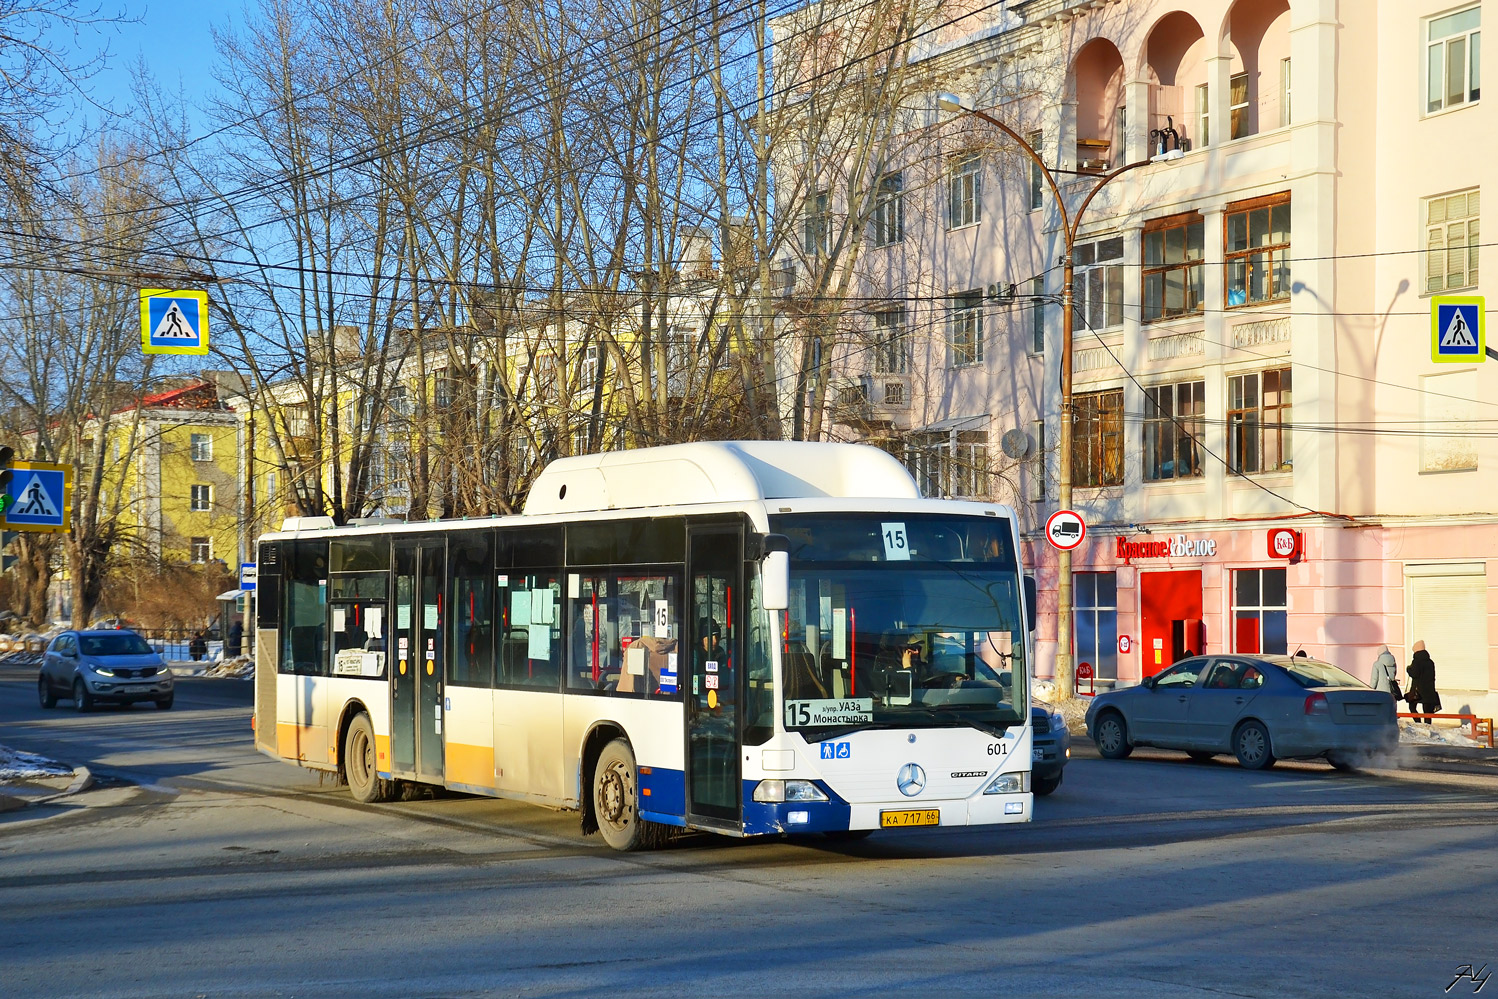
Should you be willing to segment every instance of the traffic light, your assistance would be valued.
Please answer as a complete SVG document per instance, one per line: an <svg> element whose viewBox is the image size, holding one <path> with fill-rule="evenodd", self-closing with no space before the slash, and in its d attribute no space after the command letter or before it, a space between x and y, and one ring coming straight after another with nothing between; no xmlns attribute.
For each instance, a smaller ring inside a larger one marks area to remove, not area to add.
<svg viewBox="0 0 1498 999"><path fill-rule="evenodd" d="M0 518L8 510L12 502L12 498L10 494L10 486L13 475L12 463L15 453L13 447L0 445Z"/></svg>

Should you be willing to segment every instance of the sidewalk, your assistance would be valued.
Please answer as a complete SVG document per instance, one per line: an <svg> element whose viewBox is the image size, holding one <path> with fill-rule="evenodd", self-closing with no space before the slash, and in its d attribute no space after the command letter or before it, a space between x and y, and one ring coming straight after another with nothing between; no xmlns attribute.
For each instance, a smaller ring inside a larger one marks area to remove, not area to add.
<svg viewBox="0 0 1498 999"><path fill-rule="evenodd" d="M0 746L0 813L12 811L79 793L94 784L93 776L86 767L71 768L50 759Z"/></svg>

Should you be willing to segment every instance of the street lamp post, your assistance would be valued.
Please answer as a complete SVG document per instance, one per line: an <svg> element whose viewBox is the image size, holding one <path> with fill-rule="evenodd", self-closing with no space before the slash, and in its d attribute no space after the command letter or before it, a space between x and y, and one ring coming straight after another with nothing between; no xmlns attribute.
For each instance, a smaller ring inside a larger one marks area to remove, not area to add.
<svg viewBox="0 0 1498 999"><path fill-rule="evenodd" d="M938 104L943 110L967 113L997 128L1014 141L1039 170L1054 198L1060 218L1064 253L1062 269L1063 285L1061 296L1062 326L1060 369L1060 429L1058 455L1058 509L1070 509L1072 497L1073 347L1073 249L1082 218L1094 198L1105 185L1125 172L1148 164L1148 159L1127 164L1102 175L1087 193L1074 214L1069 212L1055 177L1037 150L1015 130L991 115L966 104L956 95L943 93L938 96ZM1073 601L1072 559L1070 550L1060 550L1058 561L1057 651L1055 665L1055 681L1058 697L1070 700L1074 692L1072 663Z"/></svg>

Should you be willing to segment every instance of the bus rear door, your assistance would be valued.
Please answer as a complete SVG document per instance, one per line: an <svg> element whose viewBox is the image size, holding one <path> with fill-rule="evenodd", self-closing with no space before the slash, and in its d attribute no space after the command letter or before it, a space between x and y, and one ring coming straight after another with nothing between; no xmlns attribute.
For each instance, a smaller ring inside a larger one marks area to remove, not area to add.
<svg viewBox="0 0 1498 999"><path fill-rule="evenodd" d="M443 694L445 679L443 631L446 553L442 539L402 540L395 542L394 610L395 618L393 633L395 666L391 691L392 771L424 782L442 783L445 770L442 744Z"/></svg>

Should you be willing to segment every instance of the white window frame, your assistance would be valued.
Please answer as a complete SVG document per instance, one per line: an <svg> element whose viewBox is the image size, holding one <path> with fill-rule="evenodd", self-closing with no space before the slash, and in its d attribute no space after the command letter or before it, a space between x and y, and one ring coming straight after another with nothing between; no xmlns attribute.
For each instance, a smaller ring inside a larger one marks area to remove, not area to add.
<svg viewBox="0 0 1498 999"><path fill-rule="evenodd" d="M957 368L980 365L984 360L983 327L983 300L981 292L974 291L954 296L947 322L948 366Z"/></svg>
<svg viewBox="0 0 1498 999"><path fill-rule="evenodd" d="M803 220L803 232L802 249L807 256L830 256L831 246L831 219L830 214L831 198L829 189L814 191L807 199Z"/></svg>
<svg viewBox="0 0 1498 999"><path fill-rule="evenodd" d="M1209 84L1204 83L1195 86L1196 104L1196 110L1200 129L1199 146L1204 147L1210 145L1210 89Z"/></svg>
<svg viewBox="0 0 1498 999"><path fill-rule="evenodd" d="M1472 188L1422 199L1420 211L1423 236L1423 267L1426 294L1437 294L1463 288L1475 287L1478 282L1481 235L1480 230L1480 188ZM1449 283L1453 273L1451 265L1453 251L1465 257L1458 285ZM1463 214L1455 219L1450 214L1458 199L1462 199Z"/></svg>
<svg viewBox="0 0 1498 999"><path fill-rule="evenodd" d="M213 560L213 538L209 536L194 536L189 539L190 553L190 558L193 564L205 564Z"/></svg>
<svg viewBox="0 0 1498 999"><path fill-rule="evenodd" d="M1280 127L1286 127L1292 124L1291 104L1292 84L1292 65L1290 57L1285 57L1280 60Z"/></svg>
<svg viewBox="0 0 1498 999"><path fill-rule="evenodd" d="M1426 116L1439 114L1473 105L1480 101L1480 56L1475 60L1471 58L1474 41L1480 46L1481 24L1481 3L1469 5L1426 18L1421 23L1424 75L1422 87L1424 92L1423 112ZM1450 101L1448 59L1453 44L1459 40L1462 46L1464 65L1462 93L1462 100ZM1456 18L1475 11L1479 17L1475 26L1450 32L1437 38L1430 37L1438 23L1449 18ZM1431 89L1433 81L1440 89L1439 96L1432 100ZM1437 80L1432 80L1432 71L1438 69ZM1477 88L1472 87L1476 75Z"/></svg>
<svg viewBox="0 0 1498 999"><path fill-rule="evenodd" d="M876 311L873 317L874 343L874 374L908 374L911 370L913 351L906 309L901 307Z"/></svg>
<svg viewBox="0 0 1498 999"><path fill-rule="evenodd" d="M1093 330L1101 331L1119 328L1123 322L1124 240L1120 234L1096 238L1075 246L1073 250L1073 326L1075 335L1085 335ZM1098 259L1103 252L1111 254L1104 259Z"/></svg>
<svg viewBox="0 0 1498 999"><path fill-rule="evenodd" d="M889 246L903 241L905 232L904 213L903 172L893 171L882 175L877 181L870 221L873 237L872 242L875 247Z"/></svg>
<svg viewBox="0 0 1498 999"><path fill-rule="evenodd" d="M211 484L193 484L190 488L190 511L195 512L211 512L213 504L213 488Z"/></svg>
<svg viewBox="0 0 1498 999"><path fill-rule="evenodd" d="M1045 183L1040 164L1031 159L1029 166L1030 170L1029 210L1033 212L1043 209ZM1043 131L1035 131L1028 134L1027 141L1036 154L1043 160L1044 156Z"/></svg>
<svg viewBox="0 0 1498 999"><path fill-rule="evenodd" d="M968 153L956 157L951 161L947 184L947 227L952 230L980 224L982 220L982 156L978 153Z"/></svg>
<svg viewBox="0 0 1498 999"><path fill-rule="evenodd" d="M1256 567L1232 567L1229 574L1230 624L1232 638L1233 654L1257 655L1268 654L1289 654L1288 619L1289 581L1287 569L1278 566ZM1278 614L1284 616L1286 628L1286 647L1282 649L1265 649L1264 619L1266 614ZM1258 622L1259 650L1244 650L1238 648L1238 635L1237 622L1241 615L1254 617ZM1258 573L1258 599L1253 603L1239 603L1237 589L1238 573ZM1283 573L1285 594L1283 603L1269 603L1264 600L1264 580L1267 573Z"/></svg>
<svg viewBox="0 0 1498 999"><path fill-rule="evenodd" d="M208 462L213 460L213 440L211 434L190 433L190 450L191 460L198 462Z"/></svg>
<svg viewBox="0 0 1498 999"><path fill-rule="evenodd" d="M1229 139L1234 140L1247 137L1255 133L1250 131L1249 112L1253 99L1250 76L1247 72L1231 74L1229 82ZM1243 100L1237 103L1232 102L1233 86L1241 81L1243 88ZM1242 112L1241 117L1237 112Z"/></svg>

